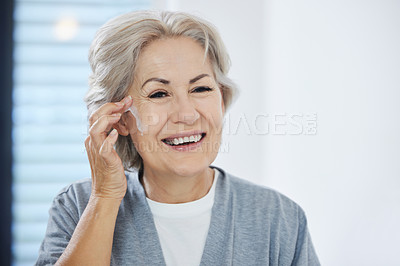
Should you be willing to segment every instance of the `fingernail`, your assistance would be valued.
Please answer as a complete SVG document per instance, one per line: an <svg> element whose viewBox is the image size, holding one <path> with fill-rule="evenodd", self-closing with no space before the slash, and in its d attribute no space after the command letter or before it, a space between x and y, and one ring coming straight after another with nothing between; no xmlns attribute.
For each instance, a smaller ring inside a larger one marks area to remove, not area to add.
<svg viewBox="0 0 400 266"><path fill-rule="evenodd" d="M111 115L117 117L121 116L121 113L114 113Z"/></svg>
<svg viewBox="0 0 400 266"><path fill-rule="evenodd" d="M117 130L115 129L113 129L110 133L109 135L114 136L117 134Z"/></svg>
<svg viewBox="0 0 400 266"><path fill-rule="evenodd" d="M124 99L124 104L127 104L132 98L132 96L130 95Z"/></svg>
<svg viewBox="0 0 400 266"><path fill-rule="evenodd" d="M122 107L124 104L125 103L119 102L115 102L115 103L118 107Z"/></svg>

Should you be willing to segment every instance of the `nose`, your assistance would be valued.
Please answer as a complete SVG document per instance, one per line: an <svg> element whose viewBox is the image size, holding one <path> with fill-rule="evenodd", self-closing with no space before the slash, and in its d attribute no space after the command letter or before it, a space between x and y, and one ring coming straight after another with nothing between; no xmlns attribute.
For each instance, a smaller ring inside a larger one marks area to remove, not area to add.
<svg viewBox="0 0 400 266"><path fill-rule="evenodd" d="M193 125L200 117L200 115L193 103L190 101L189 97L186 96L176 100L173 104L174 104L173 111L171 115L171 119L173 123L181 123L189 125Z"/></svg>

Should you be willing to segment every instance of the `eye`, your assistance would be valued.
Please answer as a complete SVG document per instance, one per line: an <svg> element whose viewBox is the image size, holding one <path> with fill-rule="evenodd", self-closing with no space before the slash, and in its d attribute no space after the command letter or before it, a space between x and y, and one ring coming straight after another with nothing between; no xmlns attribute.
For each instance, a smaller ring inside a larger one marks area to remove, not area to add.
<svg viewBox="0 0 400 266"><path fill-rule="evenodd" d="M199 86L201 87L197 87L192 90L192 92L194 92L198 93L212 91L213 89L209 87L205 86Z"/></svg>
<svg viewBox="0 0 400 266"><path fill-rule="evenodd" d="M162 91L158 91L156 92L155 92L149 95L149 98L162 98L168 96L168 94L166 92Z"/></svg>

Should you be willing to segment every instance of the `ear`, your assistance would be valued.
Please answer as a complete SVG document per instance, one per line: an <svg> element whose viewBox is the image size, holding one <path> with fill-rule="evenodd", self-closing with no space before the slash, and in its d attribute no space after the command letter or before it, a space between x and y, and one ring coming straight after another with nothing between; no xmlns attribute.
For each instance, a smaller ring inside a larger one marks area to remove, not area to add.
<svg viewBox="0 0 400 266"><path fill-rule="evenodd" d="M113 127L118 131L119 135L126 136L130 135L129 134L129 129L127 121L127 114L125 113L124 112L121 116L121 118Z"/></svg>
<svg viewBox="0 0 400 266"><path fill-rule="evenodd" d="M221 106L223 114L225 114L225 110L224 97L224 89L223 91L224 86L221 84L219 84L219 88L221 93Z"/></svg>

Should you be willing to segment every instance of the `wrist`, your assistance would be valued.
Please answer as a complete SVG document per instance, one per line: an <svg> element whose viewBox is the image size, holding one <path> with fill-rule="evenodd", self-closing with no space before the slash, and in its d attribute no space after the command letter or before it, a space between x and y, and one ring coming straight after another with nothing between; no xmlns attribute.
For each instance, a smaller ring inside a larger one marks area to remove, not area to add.
<svg viewBox="0 0 400 266"><path fill-rule="evenodd" d="M110 192L106 190L102 189L100 189L92 188L90 198L101 200L108 200L112 201L114 200L119 201L117 200L122 201L126 193L126 189L125 187L125 191L113 192L115 191Z"/></svg>
<svg viewBox="0 0 400 266"><path fill-rule="evenodd" d="M95 212L101 215L102 214L117 214L119 209L119 207L122 201L122 198L112 198L102 197L97 195L91 194L89 201L87 206L94 210L95 210Z"/></svg>

